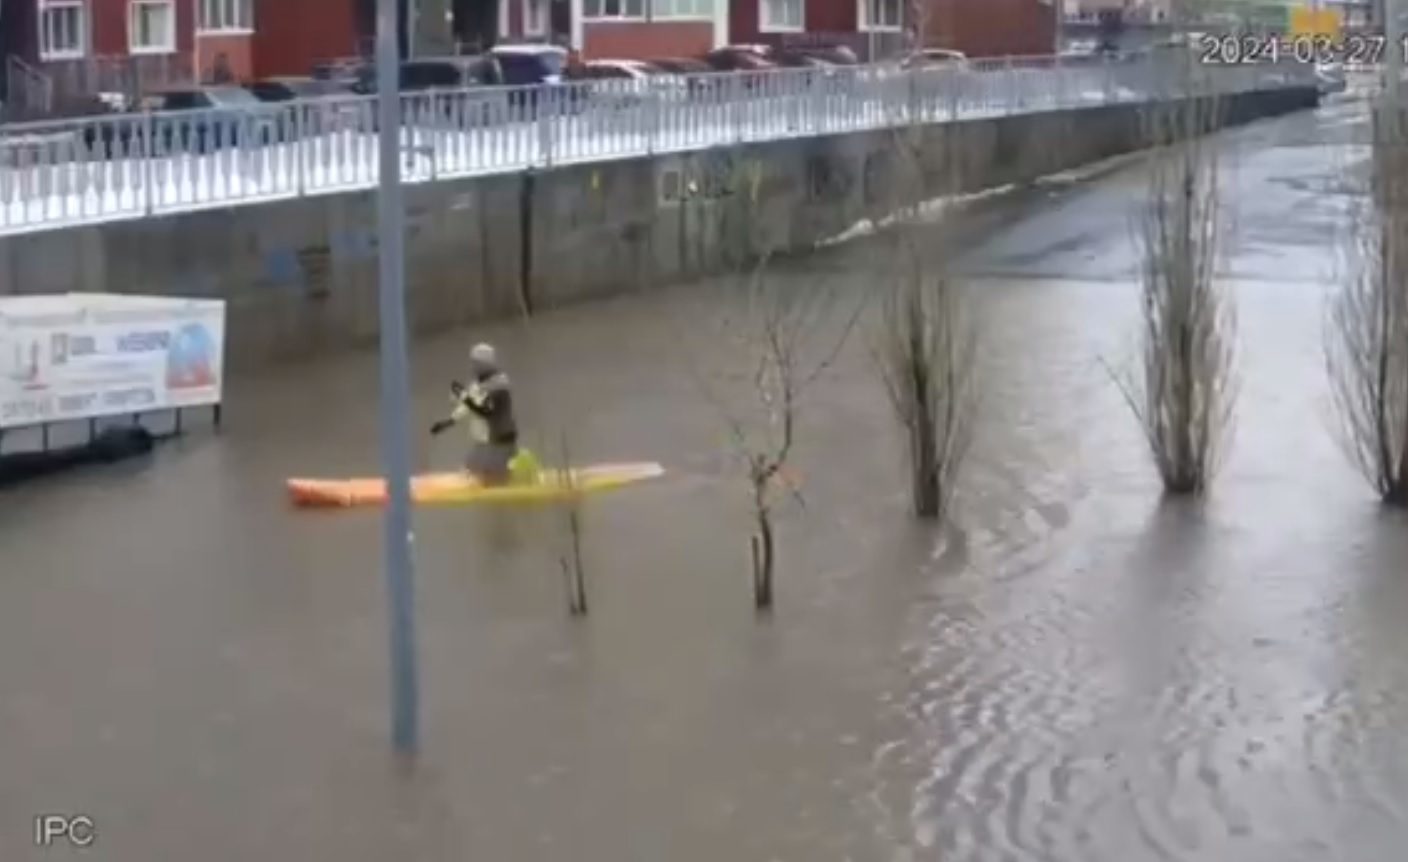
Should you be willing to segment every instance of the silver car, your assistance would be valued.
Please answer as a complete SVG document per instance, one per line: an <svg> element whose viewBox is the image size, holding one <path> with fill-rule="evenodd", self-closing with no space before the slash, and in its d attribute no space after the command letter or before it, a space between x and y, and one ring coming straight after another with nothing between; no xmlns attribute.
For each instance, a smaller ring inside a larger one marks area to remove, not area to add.
<svg viewBox="0 0 1408 862"><path fill-rule="evenodd" d="M638 104L648 98L673 100L682 100L688 96L687 80L682 76L670 73L645 61L607 59L587 61L581 71L581 77L588 82L594 103L618 103L625 106Z"/></svg>

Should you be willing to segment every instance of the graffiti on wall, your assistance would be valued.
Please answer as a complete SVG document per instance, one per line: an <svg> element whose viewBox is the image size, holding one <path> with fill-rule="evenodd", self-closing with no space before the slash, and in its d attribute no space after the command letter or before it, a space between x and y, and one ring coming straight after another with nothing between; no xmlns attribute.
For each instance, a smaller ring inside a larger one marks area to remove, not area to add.
<svg viewBox="0 0 1408 862"><path fill-rule="evenodd" d="M762 163L754 159L744 160L736 152L721 149L702 153L684 169L669 168L659 174L657 199L661 205L679 204L687 200L717 201L745 194L754 204L759 200L763 177Z"/></svg>

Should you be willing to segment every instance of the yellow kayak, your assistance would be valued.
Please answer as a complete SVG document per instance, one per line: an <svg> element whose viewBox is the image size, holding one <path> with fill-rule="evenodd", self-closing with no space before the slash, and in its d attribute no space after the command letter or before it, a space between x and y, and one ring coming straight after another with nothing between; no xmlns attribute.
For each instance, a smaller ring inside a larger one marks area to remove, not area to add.
<svg viewBox="0 0 1408 862"><path fill-rule="evenodd" d="M661 464L649 462L596 465L562 470L547 468L541 470L529 481L487 487L463 472L424 474L413 477L411 483L411 498L417 504L457 504L480 503L547 502L614 488L663 476L665 471ZM386 480L380 478L325 479L291 478L286 481L289 498L295 507L350 507L383 505L387 498Z"/></svg>

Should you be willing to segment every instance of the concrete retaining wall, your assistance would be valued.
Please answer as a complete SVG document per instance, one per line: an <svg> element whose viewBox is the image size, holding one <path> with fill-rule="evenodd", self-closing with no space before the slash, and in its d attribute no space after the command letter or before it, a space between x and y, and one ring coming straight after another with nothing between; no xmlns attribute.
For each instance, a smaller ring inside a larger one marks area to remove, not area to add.
<svg viewBox="0 0 1408 862"><path fill-rule="evenodd" d="M719 150L559 168L536 173L451 181L407 187L408 316L420 333L719 272L762 247L780 251L805 249L863 219L883 215L894 178L895 135L882 132L764 143ZM370 342L377 332L375 194L360 192L0 238L0 294L93 291L223 297L230 302L228 357L233 371ZM926 195L992 187L1079 166L1139 148L1145 133L1138 108L1111 106L929 127L922 131L925 153L976 153L983 157L961 169L925 170ZM1319 97L1311 90L1245 94L1225 102L1224 122L1234 124L1311 107Z"/></svg>

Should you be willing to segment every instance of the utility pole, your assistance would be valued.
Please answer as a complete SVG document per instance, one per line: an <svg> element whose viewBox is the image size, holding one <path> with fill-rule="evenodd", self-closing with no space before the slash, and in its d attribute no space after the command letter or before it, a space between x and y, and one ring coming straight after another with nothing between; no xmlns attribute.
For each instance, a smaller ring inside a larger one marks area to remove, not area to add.
<svg viewBox="0 0 1408 862"><path fill-rule="evenodd" d="M1383 0L1383 22L1385 41L1385 55L1383 62L1386 79L1385 84L1385 93L1390 104L1396 106L1399 100L1404 66L1404 31L1401 0Z"/></svg>
<svg viewBox="0 0 1408 862"><path fill-rule="evenodd" d="M418 750L418 677L416 651L410 487L409 392L404 279L404 209L401 180L400 41L397 0L377 0L376 54L379 162L378 204L380 348L380 431L387 492L384 526L384 564L388 599L391 671L393 744L397 753L409 757Z"/></svg>

